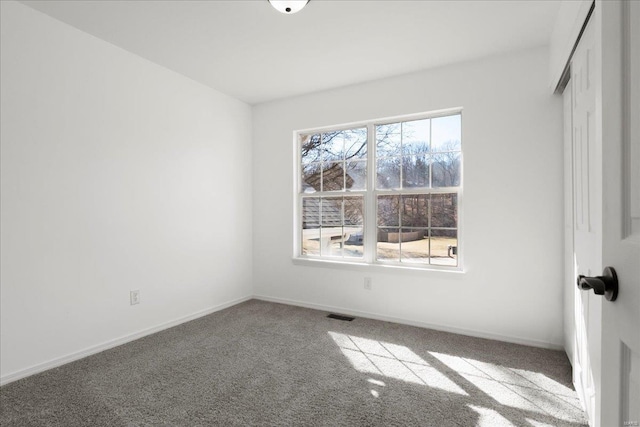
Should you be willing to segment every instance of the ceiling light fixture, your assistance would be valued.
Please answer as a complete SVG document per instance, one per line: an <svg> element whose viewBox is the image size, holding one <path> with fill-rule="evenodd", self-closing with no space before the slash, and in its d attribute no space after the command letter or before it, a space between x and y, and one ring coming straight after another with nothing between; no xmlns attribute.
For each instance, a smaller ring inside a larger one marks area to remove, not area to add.
<svg viewBox="0 0 640 427"><path fill-rule="evenodd" d="M292 14L302 10L309 0L269 0L269 3L277 10L282 13L287 14Z"/></svg>

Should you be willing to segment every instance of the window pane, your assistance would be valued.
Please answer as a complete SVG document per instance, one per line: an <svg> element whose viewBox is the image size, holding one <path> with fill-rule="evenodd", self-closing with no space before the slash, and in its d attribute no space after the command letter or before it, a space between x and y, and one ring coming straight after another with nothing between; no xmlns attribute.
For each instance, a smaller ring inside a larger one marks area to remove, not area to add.
<svg viewBox="0 0 640 427"><path fill-rule="evenodd" d="M445 193L443 194L431 194L431 220L430 227L446 227L457 228L457 193Z"/></svg>
<svg viewBox="0 0 640 427"><path fill-rule="evenodd" d="M321 160L321 153L320 134L315 134L313 135L301 135L301 157L302 165L306 165L312 162L317 162Z"/></svg>
<svg viewBox="0 0 640 427"><path fill-rule="evenodd" d="M364 197L344 197L344 220L343 225L346 227L354 227L360 229L364 222Z"/></svg>
<svg viewBox="0 0 640 427"><path fill-rule="evenodd" d="M427 155L413 155L403 157L403 188L425 188L429 187L429 159Z"/></svg>
<svg viewBox="0 0 640 427"><path fill-rule="evenodd" d="M329 198L322 198L321 203L321 225L323 228L332 227L342 227L342 197L333 197Z"/></svg>
<svg viewBox="0 0 640 427"><path fill-rule="evenodd" d="M382 125L376 125L376 157L395 156L401 156L401 142L400 123L394 123L396 124Z"/></svg>
<svg viewBox="0 0 640 427"><path fill-rule="evenodd" d="M432 152L451 151L460 151L461 147L461 115L457 113L457 115L435 118L431 120L432 132Z"/></svg>
<svg viewBox="0 0 640 427"><path fill-rule="evenodd" d="M364 237L362 228L349 228L345 227L345 235L343 256L346 258L362 258L364 249Z"/></svg>
<svg viewBox="0 0 640 427"><path fill-rule="evenodd" d="M429 152L430 123L430 119L426 119L422 120L412 121L402 123L402 145L403 155L407 155L425 153Z"/></svg>
<svg viewBox="0 0 640 427"><path fill-rule="evenodd" d="M438 265L457 266L457 230L448 230L432 229L430 234L431 254L430 262L434 265Z"/></svg>
<svg viewBox="0 0 640 427"><path fill-rule="evenodd" d="M320 199L312 197L308 198L303 198L302 221L302 255L320 255Z"/></svg>
<svg viewBox="0 0 640 427"><path fill-rule="evenodd" d="M309 229L318 228L320 225L320 198L314 197L304 197L303 200L303 210L302 221L303 229Z"/></svg>
<svg viewBox="0 0 640 427"><path fill-rule="evenodd" d="M366 159L367 153L367 127L344 131L345 151L345 159Z"/></svg>
<svg viewBox="0 0 640 427"><path fill-rule="evenodd" d="M321 221L322 231L320 240L321 254L331 256L342 256L343 222L342 216L343 202L342 197L332 197L330 198L322 198L321 203Z"/></svg>
<svg viewBox="0 0 640 427"><path fill-rule="evenodd" d="M401 241L401 262L418 263L422 263L427 264L429 261L429 247L428 230L422 229L402 228L400 237Z"/></svg>
<svg viewBox="0 0 640 427"><path fill-rule="evenodd" d="M429 195L408 195L402 197L401 218L403 227L428 227Z"/></svg>
<svg viewBox="0 0 640 427"><path fill-rule="evenodd" d="M304 193L312 193L316 191L321 191L321 163L310 163L302 166L302 174L301 191Z"/></svg>
<svg viewBox="0 0 640 427"><path fill-rule="evenodd" d="M333 132L322 133L323 161L332 161L343 160L344 138L343 131L333 131Z"/></svg>
<svg viewBox="0 0 640 427"><path fill-rule="evenodd" d="M452 187L460 185L460 152L450 152L448 153L437 153L433 155L432 162L433 175L432 182L433 187Z"/></svg>
<svg viewBox="0 0 640 427"><path fill-rule="evenodd" d="M322 186L322 191L339 191L344 189L344 162L336 162L334 163L323 163L322 180L323 188Z"/></svg>
<svg viewBox="0 0 640 427"><path fill-rule="evenodd" d="M362 258L364 245L363 227L364 219L364 197L345 197L343 202L344 216L343 228L344 236L344 250L343 255L346 257L355 257Z"/></svg>
<svg viewBox="0 0 640 427"><path fill-rule="evenodd" d="M346 163L346 188L352 190L364 190L367 188L366 165L366 161L351 161Z"/></svg>
<svg viewBox="0 0 640 427"><path fill-rule="evenodd" d="M400 226L399 211L400 196L379 196L377 202L377 216L378 214L377 223L381 226Z"/></svg>
<svg viewBox="0 0 640 427"><path fill-rule="evenodd" d="M398 241L399 228L378 228L377 239L377 260L392 260L399 261L400 257L400 244ZM395 235L395 241L391 241L389 239L394 240Z"/></svg>
<svg viewBox="0 0 640 427"><path fill-rule="evenodd" d="M386 158L377 160L377 176L376 180L377 184L377 188L384 189L400 188L400 158Z"/></svg>
<svg viewBox="0 0 640 427"><path fill-rule="evenodd" d="M323 256L338 257L343 257L343 247L342 232L331 231L328 235L327 230L323 228L323 235L321 240L324 245L321 250Z"/></svg>

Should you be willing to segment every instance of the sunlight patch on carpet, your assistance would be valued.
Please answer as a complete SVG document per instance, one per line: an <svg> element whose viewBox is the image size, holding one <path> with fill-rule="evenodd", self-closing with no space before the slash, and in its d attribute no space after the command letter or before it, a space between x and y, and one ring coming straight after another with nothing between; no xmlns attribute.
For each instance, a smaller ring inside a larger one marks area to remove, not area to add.
<svg viewBox="0 0 640 427"><path fill-rule="evenodd" d="M467 381L502 405L538 413L550 415L557 419L572 421L580 418L582 411L580 403L574 391L540 373L536 372L502 366L472 359L434 352L428 352L434 357L455 371Z"/></svg>
<svg viewBox="0 0 640 427"><path fill-rule="evenodd" d="M467 395L461 388L407 347L385 342L333 332L328 333L355 369L360 372L379 375L412 383L423 385L458 394Z"/></svg>
<svg viewBox="0 0 640 427"><path fill-rule="evenodd" d="M513 423L512 423L503 416L499 414L496 410L488 408L472 405L466 405L479 415L478 419L476 422L475 426L480 427L515 427Z"/></svg>

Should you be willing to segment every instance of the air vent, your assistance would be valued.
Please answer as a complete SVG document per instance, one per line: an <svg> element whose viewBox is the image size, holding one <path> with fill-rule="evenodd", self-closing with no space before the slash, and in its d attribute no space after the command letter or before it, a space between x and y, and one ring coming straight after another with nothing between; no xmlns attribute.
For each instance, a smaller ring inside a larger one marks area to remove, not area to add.
<svg viewBox="0 0 640 427"><path fill-rule="evenodd" d="M352 317L343 315L335 314L331 313L326 317L343 321L352 321L356 318Z"/></svg>

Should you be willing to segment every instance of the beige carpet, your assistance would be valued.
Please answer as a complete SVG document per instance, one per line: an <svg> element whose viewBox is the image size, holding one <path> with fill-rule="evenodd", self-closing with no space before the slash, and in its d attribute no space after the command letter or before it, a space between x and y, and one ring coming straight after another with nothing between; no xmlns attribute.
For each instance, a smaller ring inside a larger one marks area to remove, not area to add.
<svg viewBox="0 0 640 427"><path fill-rule="evenodd" d="M326 318L325 312L253 300L222 311L61 367L3 386L0 390L0 425L5 426L277 426L487 426L583 426L587 423L571 384L570 366L564 353L360 318L348 322Z"/></svg>

